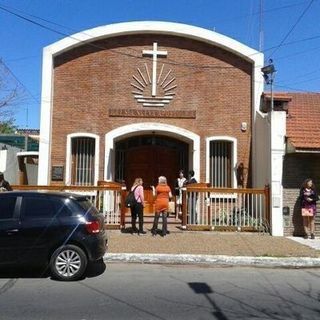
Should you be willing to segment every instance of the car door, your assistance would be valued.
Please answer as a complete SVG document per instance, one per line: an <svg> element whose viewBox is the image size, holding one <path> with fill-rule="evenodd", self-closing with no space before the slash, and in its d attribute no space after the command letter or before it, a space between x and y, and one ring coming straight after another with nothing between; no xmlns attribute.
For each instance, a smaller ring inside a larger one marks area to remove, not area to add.
<svg viewBox="0 0 320 320"><path fill-rule="evenodd" d="M57 216L58 212L57 213L55 202L53 198L46 194L37 193L39 194L25 194L22 199L21 208L21 235L24 240L24 260L27 260L32 263L37 264L47 261L50 250L58 244L62 236L61 231L60 222Z"/></svg>
<svg viewBox="0 0 320 320"><path fill-rule="evenodd" d="M13 263L17 262L17 258L19 257L20 232L19 213L19 205L18 201L19 197L14 193L9 192L0 193L0 265Z"/></svg>

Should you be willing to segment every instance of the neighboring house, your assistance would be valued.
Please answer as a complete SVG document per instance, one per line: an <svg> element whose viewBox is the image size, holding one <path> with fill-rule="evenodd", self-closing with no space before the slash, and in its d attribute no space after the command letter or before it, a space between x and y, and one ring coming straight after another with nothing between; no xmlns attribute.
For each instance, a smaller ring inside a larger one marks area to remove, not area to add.
<svg viewBox="0 0 320 320"><path fill-rule="evenodd" d="M299 200L299 190L303 181L307 178L312 178L320 192L320 97L320 93L275 92L274 96L274 109L278 111L284 111L286 114L285 153L283 159L283 174L282 178L283 194L283 209L284 235L304 235ZM270 104L270 94L264 94L264 105L267 109ZM318 227L318 232L320 236L320 221L316 220Z"/></svg>
<svg viewBox="0 0 320 320"><path fill-rule="evenodd" d="M38 152L39 146L38 139L39 135L28 136L28 137L17 134L0 134L0 171L4 172L6 181L7 179L12 184L24 184L35 185L37 184L38 170Z"/></svg>

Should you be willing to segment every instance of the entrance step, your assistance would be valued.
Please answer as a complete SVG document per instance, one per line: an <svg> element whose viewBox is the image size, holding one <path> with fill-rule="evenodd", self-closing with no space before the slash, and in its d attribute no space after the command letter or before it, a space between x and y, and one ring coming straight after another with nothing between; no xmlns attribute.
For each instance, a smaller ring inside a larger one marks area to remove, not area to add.
<svg viewBox="0 0 320 320"><path fill-rule="evenodd" d="M181 225L182 221L180 219L176 220L175 217L170 216L170 217L167 218L167 222L168 224ZM154 220L154 216L146 215L148 216L144 216L144 223L153 223ZM129 223L131 223L131 216L126 216L125 219L126 224ZM159 221L160 223L162 222L162 218L160 215ZM138 222L138 219L137 220Z"/></svg>
<svg viewBox="0 0 320 320"><path fill-rule="evenodd" d="M183 232L182 228L181 227L181 220L176 221L174 216L169 216L167 220L167 227L169 232L175 233L179 233ZM154 217L155 216L148 215L144 217L144 228L146 231L150 231L153 225ZM131 216L126 216L125 219L125 228L129 233L131 229ZM159 221L158 225L158 229L162 229L162 219L161 215ZM138 218L136 224L138 228Z"/></svg>

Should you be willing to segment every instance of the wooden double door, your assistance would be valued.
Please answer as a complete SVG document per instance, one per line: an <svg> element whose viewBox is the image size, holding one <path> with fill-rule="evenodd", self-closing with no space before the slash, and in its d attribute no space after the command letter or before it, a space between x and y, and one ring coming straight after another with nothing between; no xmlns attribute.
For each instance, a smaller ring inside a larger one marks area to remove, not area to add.
<svg viewBox="0 0 320 320"><path fill-rule="evenodd" d="M142 177L144 184L146 206L144 212L146 214L154 214L154 204L151 186L157 186L159 176L165 176L174 194L174 183L180 169L188 170L188 144L172 138L157 136L143 136L128 139L120 143L117 149L117 154L116 161L118 165L117 172L122 175L119 180L124 180L128 190L130 189L136 177Z"/></svg>

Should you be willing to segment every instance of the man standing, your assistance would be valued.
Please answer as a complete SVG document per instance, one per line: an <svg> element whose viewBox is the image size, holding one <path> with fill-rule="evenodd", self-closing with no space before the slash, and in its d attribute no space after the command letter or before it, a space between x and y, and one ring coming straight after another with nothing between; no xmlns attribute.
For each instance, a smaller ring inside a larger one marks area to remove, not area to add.
<svg viewBox="0 0 320 320"><path fill-rule="evenodd" d="M190 170L189 173L189 181L188 179L187 184L190 184L197 183L197 181L194 176L195 174L196 173L192 170Z"/></svg>
<svg viewBox="0 0 320 320"><path fill-rule="evenodd" d="M189 193L188 201L188 205L190 217L190 223L193 224L198 224L197 209L197 205L198 193L196 192L193 192ZM187 184L193 184L197 183L197 181L194 176L195 174L196 173L192 170L190 170L189 173L189 178L187 182Z"/></svg>
<svg viewBox="0 0 320 320"><path fill-rule="evenodd" d="M4 175L1 171L0 174L0 191L12 191L12 187L10 186L9 182L4 179Z"/></svg>

